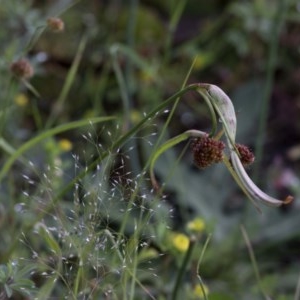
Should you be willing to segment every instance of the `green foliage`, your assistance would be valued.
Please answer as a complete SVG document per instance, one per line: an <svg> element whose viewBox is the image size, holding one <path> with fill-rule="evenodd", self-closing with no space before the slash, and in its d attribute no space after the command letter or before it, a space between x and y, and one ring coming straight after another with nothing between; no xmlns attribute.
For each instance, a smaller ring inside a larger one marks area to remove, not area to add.
<svg viewBox="0 0 300 300"><path fill-rule="evenodd" d="M18 292L22 295L31 297L35 289L35 285L33 281L29 279L32 271L34 270L35 266L30 263L25 265L26 266L21 267L18 262L14 261L10 261L5 266L4 264L0 265L0 276L1 296L6 298L11 298L14 292Z"/></svg>
<svg viewBox="0 0 300 300"><path fill-rule="evenodd" d="M224 299L296 299L300 295L298 250L299 242L299 156L297 146L300 125L298 115L300 94L295 63L299 50L294 41L299 25L296 1L284 1L285 7L278 14L278 6L268 1L211 1L204 4L194 0L166 1L14 1L1 1L0 58L0 238L0 299ZM264 158L259 163L259 175L254 182L280 198L289 193L295 194L295 203L282 209L264 207L262 215L258 214L231 177L227 169L232 169L230 160L202 171L194 168L189 150L189 138L211 130L211 136L222 139L222 133L216 131L223 126L230 150L234 151L234 142L241 142L254 146L264 130L259 147L264 146ZM224 104L215 92L198 83L211 82L229 94L236 112L237 125L228 122L234 110L224 115ZM10 65L25 57L34 71L33 76L14 76ZM48 17L59 17L64 23L64 31L54 32L47 24ZM265 128L257 126L258 121L267 122L267 115L262 114L262 101L273 116ZM270 59L272 45L278 45L277 60ZM155 175L161 189L157 192L151 182ZM276 101L265 102L272 90Z"/></svg>

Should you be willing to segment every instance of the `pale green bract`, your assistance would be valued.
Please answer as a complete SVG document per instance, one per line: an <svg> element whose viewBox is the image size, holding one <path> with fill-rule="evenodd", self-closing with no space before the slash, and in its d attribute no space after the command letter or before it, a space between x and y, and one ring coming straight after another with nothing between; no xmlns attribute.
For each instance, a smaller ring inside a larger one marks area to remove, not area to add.
<svg viewBox="0 0 300 300"><path fill-rule="evenodd" d="M199 84L199 92L202 96L204 92L206 93L215 111L216 111L220 121L221 121L228 141L228 145L230 149L235 149L236 127L237 127L236 122L236 116L234 108L232 102L225 92L221 89L215 85L207 84Z"/></svg>

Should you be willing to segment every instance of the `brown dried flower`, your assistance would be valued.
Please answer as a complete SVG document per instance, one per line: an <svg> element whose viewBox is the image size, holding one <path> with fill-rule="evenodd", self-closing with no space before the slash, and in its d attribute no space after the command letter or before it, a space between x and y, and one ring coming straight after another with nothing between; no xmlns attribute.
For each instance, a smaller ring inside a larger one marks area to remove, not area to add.
<svg viewBox="0 0 300 300"><path fill-rule="evenodd" d="M11 72L17 77L22 79L26 79L32 77L34 73L34 70L32 66L28 60L24 58L22 58L12 63L10 67Z"/></svg>
<svg viewBox="0 0 300 300"><path fill-rule="evenodd" d="M199 168L205 168L215 163L221 162L223 158L223 151L225 147L225 144L221 141L213 139L209 137L205 137L203 138L198 138L192 141L191 146L193 152L195 165L196 164Z"/></svg>
<svg viewBox="0 0 300 300"><path fill-rule="evenodd" d="M54 32L60 32L64 30L64 23L60 18L54 17L49 17L47 20L47 24L50 29Z"/></svg>
<svg viewBox="0 0 300 300"><path fill-rule="evenodd" d="M252 151L245 145L239 144L237 144L235 145L239 153L241 162L245 166L247 166L253 163L255 159L255 157Z"/></svg>

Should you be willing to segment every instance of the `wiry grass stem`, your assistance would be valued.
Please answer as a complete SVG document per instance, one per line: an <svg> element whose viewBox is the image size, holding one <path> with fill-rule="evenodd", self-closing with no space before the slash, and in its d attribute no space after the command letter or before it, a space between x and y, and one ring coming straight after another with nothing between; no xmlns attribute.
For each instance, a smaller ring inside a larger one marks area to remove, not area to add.
<svg viewBox="0 0 300 300"><path fill-rule="evenodd" d="M181 286L182 280L183 277L187 268L189 262L191 258L196 242L195 238L191 237L190 240L189 246L184 256L182 263L178 272L177 275L172 293L171 298L173 300L179 299L178 298L178 292Z"/></svg>
<svg viewBox="0 0 300 300"><path fill-rule="evenodd" d="M270 40L269 51L267 65L267 69L265 87L264 87L262 104L260 110L259 123L258 136L256 140L255 150L256 156L256 162L254 166L253 178L256 182L259 178L259 174L263 157L263 147L265 139L266 129L269 110L269 106L271 94L273 86L277 57L280 31L282 26L285 13L287 5L285 0L278 0L278 6L277 10L272 26L272 32L270 32L271 39Z"/></svg>

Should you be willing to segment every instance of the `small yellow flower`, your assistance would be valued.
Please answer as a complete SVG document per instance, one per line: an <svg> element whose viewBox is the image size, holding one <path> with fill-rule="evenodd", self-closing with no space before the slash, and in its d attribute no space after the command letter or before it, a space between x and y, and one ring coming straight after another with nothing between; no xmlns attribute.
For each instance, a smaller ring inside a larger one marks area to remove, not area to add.
<svg viewBox="0 0 300 300"><path fill-rule="evenodd" d="M178 233L176 234L174 234L172 239L173 245L175 248L181 252L186 252L188 250L190 242L189 237L184 234Z"/></svg>
<svg viewBox="0 0 300 300"><path fill-rule="evenodd" d="M195 218L195 219L189 222L188 222L187 226L188 230L190 230L194 232L200 233L204 231L205 227L205 223L203 219L201 218Z"/></svg>
<svg viewBox="0 0 300 300"><path fill-rule="evenodd" d="M137 110L132 110L130 114L130 118L133 124L137 124L142 118L141 113Z"/></svg>
<svg viewBox="0 0 300 300"><path fill-rule="evenodd" d="M27 96L25 94L21 93L19 95L18 93L14 100L15 104L21 107L25 107L28 104L29 100Z"/></svg>
<svg viewBox="0 0 300 300"><path fill-rule="evenodd" d="M194 69L196 70L200 70L206 67L211 61L211 54L207 53L198 53L198 54L195 59L194 65Z"/></svg>
<svg viewBox="0 0 300 300"><path fill-rule="evenodd" d="M204 294L203 292L204 289L204 291L206 296L209 292L209 290L207 286L205 285L203 285L203 289L202 291L202 288L200 284L198 284L194 287L193 291L193 295L195 299L202 299L204 298Z"/></svg>
<svg viewBox="0 0 300 300"><path fill-rule="evenodd" d="M147 84L151 83L153 82L155 78L155 74L154 74L153 70L149 69L147 70L142 70L139 74L139 76L141 80L142 81Z"/></svg>
<svg viewBox="0 0 300 300"><path fill-rule="evenodd" d="M71 141L67 139L61 139L58 144L60 149L65 152L70 151L72 149L73 145Z"/></svg>

